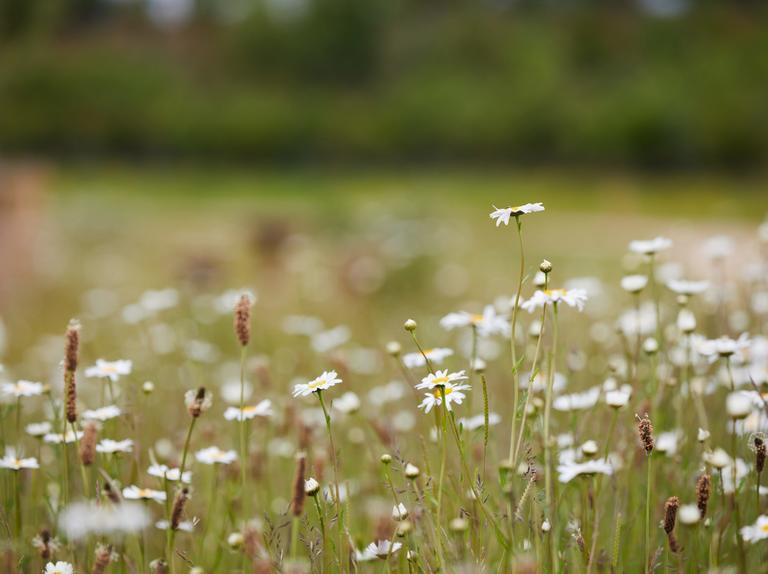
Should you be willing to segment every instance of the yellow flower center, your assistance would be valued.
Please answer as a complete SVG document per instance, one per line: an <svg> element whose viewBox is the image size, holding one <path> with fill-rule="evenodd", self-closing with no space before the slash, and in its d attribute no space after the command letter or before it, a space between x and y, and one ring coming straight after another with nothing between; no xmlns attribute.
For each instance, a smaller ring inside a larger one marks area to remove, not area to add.
<svg viewBox="0 0 768 574"><path fill-rule="evenodd" d="M544 293L548 296L552 297L556 297L565 295L565 289L560 288L558 289L549 289L544 291Z"/></svg>
<svg viewBox="0 0 768 574"><path fill-rule="evenodd" d="M255 406L246 406L242 409L242 413L245 414L246 414L257 411Z"/></svg>
<svg viewBox="0 0 768 574"><path fill-rule="evenodd" d="M443 385L449 381L449 378L446 376L442 376L440 377L436 377L432 379L432 384L437 385Z"/></svg>
<svg viewBox="0 0 768 574"><path fill-rule="evenodd" d="M115 373L117 369L114 365L103 365L102 367L102 371L106 373Z"/></svg>
<svg viewBox="0 0 768 574"><path fill-rule="evenodd" d="M482 322L483 319L483 315L479 314L472 314L470 318L471 322L476 323L474 324Z"/></svg>
<svg viewBox="0 0 768 574"><path fill-rule="evenodd" d="M313 381L309 383L308 384L308 388L313 389L313 390L318 388L324 382L321 380L317 381Z"/></svg>
<svg viewBox="0 0 768 574"><path fill-rule="evenodd" d="M760 527L760 531L768 533L768 523L765 524Z"/></svg>
<svg viewBox="0 0 768 574"><path fill-rule="evenodd" d="M440 388L438 388L433 390L433 393L436 398L442 398L442 393ZM449 387L443 387L442 390L446 396L450 395L453 391L453 389Z"/></svg>

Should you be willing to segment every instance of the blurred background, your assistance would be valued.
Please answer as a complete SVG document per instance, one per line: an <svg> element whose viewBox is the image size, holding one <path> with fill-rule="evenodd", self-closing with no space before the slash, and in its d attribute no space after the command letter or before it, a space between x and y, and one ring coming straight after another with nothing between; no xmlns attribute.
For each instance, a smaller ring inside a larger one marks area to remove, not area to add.
<svg viewBox="0 0 768 574"><path fill-rule="evenodd" d="M494 229L487 216L492 206L544 200L548 210L529 229L530 261L547 256L563 277L595 275L617 277L625 270L621 258L628 240L665 233L676 240L677 257L695 272L706 238L724 233L731 237L734 269L755 250L747 246L768 208L764 171L768 154L768 6L759 1L685 0L478 0L0 0L0 321L7 355L22 352L41 330L59 334L71 315L117 313L148 289L170 287L197 293L248 285L260 293L263 310L321 313L330 324L360 319L381 337L415 309L437 314L454 305L479 304L511 290L516 262L512 236Z"/></svg>

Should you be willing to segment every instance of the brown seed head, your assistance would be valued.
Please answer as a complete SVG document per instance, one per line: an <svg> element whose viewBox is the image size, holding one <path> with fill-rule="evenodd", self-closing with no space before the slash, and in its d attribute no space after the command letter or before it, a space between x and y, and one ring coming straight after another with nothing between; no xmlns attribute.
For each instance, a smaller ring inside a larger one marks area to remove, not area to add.
<svg viewBox="0 0 768 574"><path fill-rule="evenodd" d="M104 574L111 559L112 551L112 547L109 545L105 545L99 544L95 551L95 559L91 574Z"/></svg>
<svg viewBox="0 0 768 574"><path fill-rule="evenodd" d="M679 507L679 500L677 496L673 496L668 498L665 504L664 531L668 534L674 530L677 512Z"/></svg>
<svg viewBox="0 0 768 574"><path fill-rule="evenodd" d="M98 433L98 428L95 422L88 422L83 429L83 436L80 443L80 452L79 452L82 463L85 466L90 466L94 461L96 453L96 445Z"/></svg>
<svg viewBox="0 0 768 574"><path fill-rule="evenodd" d="M292 511L294 516L298 517L302 515L304 506L305 496L305 488L306 454L302 452L297 455L297 460L296 471L294 479L293 490Z"/></svg>
<svg viewBox="0 0 768 574"><path fill-rule="evenodd" d="M111 502L118 505L121 501L120 495L114 487L110 479L106 478L104 480L103 489L104 493Z"/></svg>
<svg viewBox="0 0 768 574"><path fill-rule="evenodd" d="M646 454L650 455L654 448L653 427L651 422L646 413L642 418L636 415L638 432L642 444Z"/></svg>
<svg viewBox="0 0 768 574"><path fill-rule="evenodd" d="M49 560L52 556L51 541L51 532L47 529L42 529L38 536L39 543L37 546L42 560L45 561Z"/></svg>
<svg viewBox="0 0 768 574"><path fill-rule="evenodd" d="M171 525L170 523L171 530L177 530L181 521L185 505L189 497L189 489L185 487L177 491L174 501L171 518Z"/></svg>
<svg viewBox="0 0 768 574"><path fill-rule="evenodd" d="M74 371L65 371L64 380L65 378L65 415L67 420L70 424L74 424L77 419L77 391Z"/></svg>
<svg viewBox="0 0 768 574"><path fill-rule="evenodd" d="M242 294L235 307L234 320L234 328L236 336L241 346L245 347L249 343L251 332L251 302L250 297L246 294Z"/></svg>
<svg viewBox="0 0 768 574"><path fill-rule="evenodd" d="M761 474L765 466L766 459L767 449L765 442L762 437L756 435L754 439L755 453L755 464L757 475Z"/></svg>
<svg viewBox="0 0 768 574"><path fill-rule="evenodd" d="M70 321L65 334L65 355L64 366L66 372L75 372L78 364L79 354L80 324L77 320L73 319Z"/></svg>
<svg viewBox="0 0 768 574"><path fill-rule="evenodd" d="M195 395L193 400L188 404L188 411L192 417L197 418L201 415L205 407L206 391L205 387L199 387Z"/></svg>
<svg viewBox="0 0 768 574"><path fill-rule="evenodd" d="M701 514L702 520L706 514L708 501L710 494L710 486L711 480L709 474L704 473L698 478L696 486L697 506Z"/></svg>

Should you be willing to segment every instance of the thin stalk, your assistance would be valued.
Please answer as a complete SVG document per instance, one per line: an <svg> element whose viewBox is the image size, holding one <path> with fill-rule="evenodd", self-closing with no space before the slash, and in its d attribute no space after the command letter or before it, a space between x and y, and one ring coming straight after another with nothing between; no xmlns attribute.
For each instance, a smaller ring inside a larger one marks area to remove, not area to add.
<svg viewBox="0 0 768 574"><path fill-rule="evenodd" d="M322 396L322 390L317 390L317 395L324 414L331 452L331 456L334 473L334 487L335 493L334 497L337 514L338 536L339 544L338 549L339 565L343 572L345 564L343 550L343 518L340 498L339 485L339 478L338 463L333 436L331 425L331 419Z"/></svg>
<svg viewBox="0 0 768 574"><path fill-rule="evenodd" d="M558 308L557 303L553 303L553 337L552 348L548 368L548 373L547 390L545 400L544 428L545 470L545 497L547 513L549 514L554 528L555 523L552 504L551 448L550 441L550 430L551 408L554 379L554 371L556 364L557 345L558 333Z"/></svg>
<svg viewBox="0 0 768 574"><path fill-rule="evenodd" d="M652 456L650 453L647 457L647 474L646 495L645 518L645 543L644 547L645 559L645 572L650 573L650 514L651 502Z"/></svg>
<svg viewBox="0 0 768 574"><path fill-rule="evenodd" d="M513 380L513 413L510 440L510 462L513 458L513 449L516 442L516 424L519 396L519 368L517 360L516 347L516 326L524 273L525 269L525 257L523 245L522 230L522 222L519 215L516 220L520 253L520 266L517 286L511 320L511 329L510 346L512 362ZM522 434L522 425L520 431Z"/></svg>

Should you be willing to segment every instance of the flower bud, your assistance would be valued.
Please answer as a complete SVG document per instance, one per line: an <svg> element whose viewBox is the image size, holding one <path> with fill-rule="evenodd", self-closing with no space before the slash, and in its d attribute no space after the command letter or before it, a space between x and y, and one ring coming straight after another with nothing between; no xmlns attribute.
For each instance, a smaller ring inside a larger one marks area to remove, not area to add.
<svg viewBox="0 0 768 574"><path fill-rule="evenodd" d="M418 326L416 321L412 319L409 319L405 321L404 325L404 329L409 332L412 332L416 330L417 326Z"/></svg>

